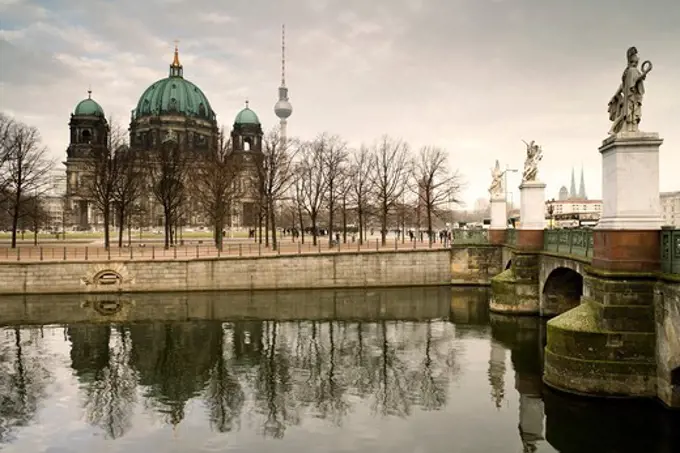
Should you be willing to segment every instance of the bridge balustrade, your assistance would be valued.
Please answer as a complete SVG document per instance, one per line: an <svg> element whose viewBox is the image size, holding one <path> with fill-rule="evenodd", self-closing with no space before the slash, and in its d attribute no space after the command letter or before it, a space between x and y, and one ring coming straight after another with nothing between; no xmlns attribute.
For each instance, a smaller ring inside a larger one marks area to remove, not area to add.
<svg viewBox="0 0 680 453"><path fill-rule="evenodd" d="M547 229L544 234L544 250L553 252L585 257L593 257L593 233L591 229Z"/></svg>
<svg viewBox="0 0 680 453"><path fill-rule="evenodd" d="M680 274L680 229L667 228L663 228L661 234L661 264L662 272L670 274Z"/></svg>
<svg viewBox="0 0 680 453"><path fill-rule="evenodd" d="M452 231L452 244L485 244L489 243L489 239L488 230L481 229L477 229L467 230L459 229Z"/></svg>

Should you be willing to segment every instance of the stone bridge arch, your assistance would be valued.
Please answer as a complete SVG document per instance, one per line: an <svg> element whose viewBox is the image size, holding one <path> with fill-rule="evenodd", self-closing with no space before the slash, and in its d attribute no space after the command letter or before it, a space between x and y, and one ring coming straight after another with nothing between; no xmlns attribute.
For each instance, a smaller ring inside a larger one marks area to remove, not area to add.
<svg viewBox="0 0 680 453"><path fill-rule="evenodd" d="M583 277L584 273L584 263L574 260L543 255L541 258L539 274L540 314L544 316L551 316L563 313L579 305L584 291Z"/></svg>

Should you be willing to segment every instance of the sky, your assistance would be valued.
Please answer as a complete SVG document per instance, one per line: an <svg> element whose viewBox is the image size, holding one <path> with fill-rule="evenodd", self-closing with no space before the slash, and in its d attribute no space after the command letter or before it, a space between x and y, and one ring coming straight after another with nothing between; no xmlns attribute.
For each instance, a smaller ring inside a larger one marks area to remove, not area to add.
<svg viewBox="0 0 680 453"><path fill-rule="evenodd" d="M286 82L293 111L288 127L289 135L309 139L324 131L341 136L351 145L370 144L384 133L407 141L415 150L428 144L448 150L450 167L462 174L465 184L461 198L471 207L478 198L488 198L491 168L497 158L502 166L521 170L509 176L509 185L516 203L526 149L521 140L535 140L544 150L538 178L547 183L546 198L557 197L560 186L570 184L571 169L576 168L577 186L582 166L589 197L601 197L601 156L597 150L610 127L606 105L618 86L626 62L626 48L635 45L642 60L652 60L654 68L647 78L640 130L659 133L664 140L660 157L660 190L680 190L680 88L680 2L671 0L322 0L0 0L0 110L38 128L54 159L64 160L69 136L69 115L91 86L92 96L114 120L126 126L141 94L152 83L167 76L176 39L185 77L199 86L207 96L221 124L229 128L247 98L267 130L278 123L273 111L280 82L281 24L286 23Z"/></svg>

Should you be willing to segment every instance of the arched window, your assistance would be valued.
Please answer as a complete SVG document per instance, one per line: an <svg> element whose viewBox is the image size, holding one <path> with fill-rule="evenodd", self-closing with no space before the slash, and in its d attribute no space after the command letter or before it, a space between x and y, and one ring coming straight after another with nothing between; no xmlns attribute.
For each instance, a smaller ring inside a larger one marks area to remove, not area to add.
<svg viewBox="0 0 680 453"><path fill-rule="evenodd" d="M251 147L250 139L245 139L243 143L243 150L246 151L250 151Z"/></svg>
<svg viewBox="0 0 680 453"><path fill-rule="evenodd" d="M82 143L91 143L92 139L92 135L90 131L91 130L86 129L82 131L81 135L81 139Z"/></svg>
<svg viewBox="0 0 680 453"><path fill-rule="evenodd" d="M169 108L168 106L169 111L173 111L171 112L177 111L177 101L175 98L171 98L169 104Z"/></svg>
<svg viewBox="0 0 680 453"><path fill-rule="evenodd" d="M206 116L206 109L204 104L202 103L199 104L199 109L198 109L200 117L201 116Z"/></svg>

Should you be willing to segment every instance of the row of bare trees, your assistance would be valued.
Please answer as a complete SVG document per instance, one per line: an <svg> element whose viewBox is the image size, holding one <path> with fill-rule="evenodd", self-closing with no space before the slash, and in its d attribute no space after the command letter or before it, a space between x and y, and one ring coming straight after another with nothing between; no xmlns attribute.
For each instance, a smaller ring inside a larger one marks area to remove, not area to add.
<svg viewBox="0 0 680 453"><path fill-rule="evenodd" d="M356 149L350 149L340 137L323 134L313 140L299 145L299 158L291 169L294 189L290 198L296 206L299 227L303 232L305 228L305 214L309 220L314 244L316 244L320 217L325 211L329 237L333 237L336 225L336 214L340 212L342 219L343 241L346 241L347 219L350 214L356 224L360 242L365 241L365 232L369 223L375 222L379 228L383 245L391 226L395 226L395 216L401 218L396 227L403 232L406 227L405 210L410 209L422 214L425 218L416 220L419 229L423 220L427 232L433 232L433 219L450 203L457 203L462 183L459 173L449 168L446 150L426 145L414 153L406 142L386 136L382 137L371 146L363 145Z"/></svg>
<svg viewBox="0 0 680 453"><path fill-rule="evenodd" d="M223 129L214 145L202 150L186 149L186 141L170 134L150 149L141 150L128 145L125 129L109 120L110 130L106 146L93 147L87 160L80 195L90 201L103 218L105 247L110 247L110 226L115 222L118 226L118 245L122 246L125 225L130 226L132 214L155 203L163 213L166 248L174 244L173 234L189 206L197 210L212 228L215 245L221 248L224 228L230 224L234 205L246 199L253 201L257 214L257 228L259 241L277 248L279 225L300 233L303 243L305 232L311 233L314 245L322 228L331 239L342 229L343 241L347 241L348 223L354 224L361 243L365 241L368 226L379 228L384 245L389 229L405 230L407 212L417 212L417 227L432 233L434 220L448 203L457 202L461 187L461 176L449 167L446 150L428 145L414 152L405 141L384 136L372 143L353 149L340 136L324 133L311 140L284 139L276 129L264 134L261 152L235 152ZM48 159L37 130L2 115L0 121L0 202L11 218L13 247L21 218L36 212L36 200L47 190L47 174L55 163ZM288 218L279 223L278 214L289 212Z"/></svg>

